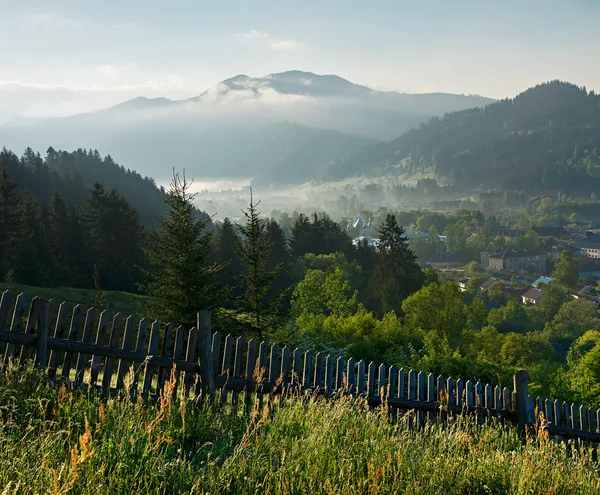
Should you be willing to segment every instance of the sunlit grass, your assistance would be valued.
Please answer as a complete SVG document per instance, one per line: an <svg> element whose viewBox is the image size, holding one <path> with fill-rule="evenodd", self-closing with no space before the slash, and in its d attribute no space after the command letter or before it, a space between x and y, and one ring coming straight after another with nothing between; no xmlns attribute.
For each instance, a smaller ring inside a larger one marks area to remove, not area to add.
<svg viewBox="0 0 600 495"><path fill-rule="evenodd" d="M514 428L495 426L475 426L471 420L457 419L444 426L431 425L420 431L408 428L403 421L391 421L386 410L370 411L360 400L328 400L290 398L248 415L232 409L230 404L213 406L170 399L169 390L156 404L122 398L105 399L44 383L39 374L12 371L0 377L0 493L170 493L336 493L514 494L537 493L600 493L598 466L589 451L579 450L549 440L541 433L523 444Z"/></svg>

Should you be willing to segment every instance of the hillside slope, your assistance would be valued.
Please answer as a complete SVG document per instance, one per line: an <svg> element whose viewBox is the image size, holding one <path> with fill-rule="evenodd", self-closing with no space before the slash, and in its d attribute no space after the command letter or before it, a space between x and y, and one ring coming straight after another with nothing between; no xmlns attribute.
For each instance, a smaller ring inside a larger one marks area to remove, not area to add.
<svg viewBox="0 0 600 495"><path fill-rule="evenodd" d="M600 96L569 83L554 81L533 87L512 99L503 100L486 106L447 114L442 118L435 118L392 141L371 146L351 158L338 160L324 170L324 179L339 178L363 174L375 174L396 169L398 173L417 173L428 171L463 188L523 189L529 191L544 189L558 189L575 194L588 194L600 190Z"/></svg>
<svg viewBox="0 0 600 495"><path fill-rule="evenodd" d="M338 156L349 156L359 151L364 145L391 138L420 124L432 116L488 103L492 100L476 96L433 94L415 95L376 91L350 82L338 76L291 71L257 78L241 75L226 80L196 97L187 100L173 101L163 98L137 98L104 110L64 118L14 122L10 125L0 126L0 144L20 151L30 146L36 149L56 148L73 149L83 146L111 154L115 159L142 174L154 177L161 182L169 178L171 167L186 168L194 177L255 177L260 183L295 184L313 178L316 171L321 169Z"/></svg>

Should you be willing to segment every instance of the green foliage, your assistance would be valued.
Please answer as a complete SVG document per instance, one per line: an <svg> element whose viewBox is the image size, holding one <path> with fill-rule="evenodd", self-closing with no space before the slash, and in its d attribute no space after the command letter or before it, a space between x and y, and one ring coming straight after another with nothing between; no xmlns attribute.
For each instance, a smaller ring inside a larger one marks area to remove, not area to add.
<svg viewBox="0 0 600 495"><path fill-rule="evenodd" d="M170 322L174 325L184 325L190 327L195 325L197 312L202 309L213 309L219 306L221 294L219 288L215 286L215 279L223 268L219 264L210 264L211 244L211 234L206 230L207 222L206 218L198 215L193 203L194 195L190 193L191 183L174 172L170 188L165 198L166 217L159 221L160 234L151 236L149 246L145 251L151 267L146 273L152 279L141 288L151 297L148 303L148 309L152 318L162 322Z"/></svg>
<svg viewBox="0 0 600 495"><path fill-rule="evenodd" d="M559 283L570 287L571 286L575 285L579 278L579 262L572 251L566 250L561 253L558 261L555 266L555 270L552 277Z"/></svg>
<svg viewBox="0 0 600 495"><path fill-rule="evenodd" d="M547 323L545 330L552 338L565 341L569 343L580 337L588 330L600 330L600 322L595 304L591 301L584 299L574 299L563 304L551 322Z"/></svg>
<svg viewBox="0 0 600 495"><path fill-rule="evenodd" d="M428 494L449 492L467 494L494 493L598 493L600 480L595 459L586 451L536 437L523 441L516 429L495 424L475 425L472 420L457 417L445 425L428 425L421 434L408 427L406 421L391 420L384 409L370 410L362 400L290 399L252 415L232 414L231 405L191 405L181 401L163 400L156 404L130 401L128 397L104 398L47 384L36 375L11 372L0 377L0 408L3 420L0 424L0 483L5 493L84 493L88 494L163 493L256 493L257 487L265 493L401 493Z"/></svg>

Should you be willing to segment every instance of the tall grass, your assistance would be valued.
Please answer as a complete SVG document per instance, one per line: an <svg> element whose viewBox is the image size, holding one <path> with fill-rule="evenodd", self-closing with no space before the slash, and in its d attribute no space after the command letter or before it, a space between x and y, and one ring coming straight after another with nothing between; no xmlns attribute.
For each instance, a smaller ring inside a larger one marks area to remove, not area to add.
<svg viewBox="0 0 600 495"><path fill-rule="evenodd" d="M495 425L477 427L470 420L456 419L443 426L429 425L422 432L407 428L403 421L391 421L385 410L370 411L361 401L344 399L334 401L289 399L248 415L233 410L230 405L208 406L170 400L170 393L156 403L133 402L125 397L107 399L46 384L37 373L9 371L0 378L0 493L111 493L195 493L384 494L388 493L461 494L600 493L600 474L590 452L554 442L540 434L523 443L514 429Z"/></svg>

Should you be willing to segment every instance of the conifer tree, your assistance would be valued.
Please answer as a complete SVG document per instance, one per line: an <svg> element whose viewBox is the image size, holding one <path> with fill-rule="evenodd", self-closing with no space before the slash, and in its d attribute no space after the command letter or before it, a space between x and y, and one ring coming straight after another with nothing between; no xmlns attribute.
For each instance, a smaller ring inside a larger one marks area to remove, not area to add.
<svg viewBox="0 0 600 495"><path fill-rule="evenodd" d="M18 260L18 255L19 243L23 236L22 211L22 194L18 187L16 182L10 177L5 167L0 172L0 276L2 281L10 273L15 271Z"/></svg>
<svg viewBox="0 0 600 495"><path fill-rule="evenodd" d="M251 189L250 203L247 209L243 211L246 221L245 225L239 227L243 239L238 243L238 253L243 265L241 278L245 291L245 296L242 300L242 309L251 315L253 319L253 326L260 339L265 329L273 328L276 324L278 317L278 311L280 304L279 294L274 297L269 297L269 290L281 269L281 263L271 268L268 262L272 245L267 238L265 231L265 223L261 221L257 208L261 201L254 203Z"/></svg>
<svg viewBox="0 0 600 495"><path fill-rule="evenodd" d="M141 287L150 297L148 308L151 317L159 321L180 325L191 326L195 324L197 312L202 309L214 309L219 306L222 294L214 282L222 269L221 265L210 262L212 235L207 229L208 218L200 215L194 206L195 194L191 193L192 181L186 180L185 171L181 177L174 171L172 181L165 197L166 216L159 221L159 232L151 236L146 253L150 266L145 272L150 280Z"/></svg>
<svg viewBox="0 0 600 495"><path fill-rule="evenodd" d="M390 311L394 311L399 315L402 310L402 301L408 296L419 289L424 283L424 274L417 263L415 254L410 250L404 229L397 223L395 215L389 213L379 231L379 244L374 266L370 292L378 311L382 315Z"/></svg>
<svg viewBox="0 0 600 495"><path fill-rule="evenodd" d="M236 231L236 227L227 216L214 234L213 257L216 262L224 266L224 268L218 279L219 284L223 286L228 292L230 300L235 300L242 295L242 290L239 285L239 279L242 269L241 261L238 255L238 251L239 237Z"/></svg>

